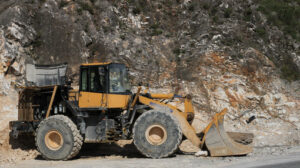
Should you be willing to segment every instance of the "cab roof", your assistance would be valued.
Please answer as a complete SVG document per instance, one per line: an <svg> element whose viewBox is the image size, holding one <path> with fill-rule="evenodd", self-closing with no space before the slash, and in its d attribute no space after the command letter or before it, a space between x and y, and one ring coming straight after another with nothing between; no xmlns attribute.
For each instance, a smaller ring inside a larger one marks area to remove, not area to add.
<svg viewBox="0 0 300 168"><path fill-rule="evenodd" d="M123 63L111 62L96 62L94 63L84 63L80 65L83 66L100 66L104 65L117 64L126 65L124 66L128 67L128 65Z"/></svg>
<svg viewBox="0 0 300 168"><path fill-rule="evenodd" d="M104 65L108 65L113 63L111 62L97 62L95 63L84 63L80 65L83 66L91 66Z"/></svg>

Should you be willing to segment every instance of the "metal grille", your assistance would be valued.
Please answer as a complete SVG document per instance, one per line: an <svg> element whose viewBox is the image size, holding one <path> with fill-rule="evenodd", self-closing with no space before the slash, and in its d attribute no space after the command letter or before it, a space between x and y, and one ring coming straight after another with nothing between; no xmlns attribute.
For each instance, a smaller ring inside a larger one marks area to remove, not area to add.
<svg viewBox="0 0 300 168"><path fill-rule="evenodd" d="M26 64L26 78L28 82L29 85L38 86L46 86L57 85L61 85L65 84L66 76L67 64L53 65L40 65Z"/></svg>

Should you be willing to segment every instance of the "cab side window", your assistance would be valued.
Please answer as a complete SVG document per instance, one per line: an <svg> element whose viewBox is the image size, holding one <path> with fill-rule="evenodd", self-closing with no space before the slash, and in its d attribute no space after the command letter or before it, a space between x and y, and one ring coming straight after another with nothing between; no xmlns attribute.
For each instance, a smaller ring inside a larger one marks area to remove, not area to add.
<svg viewBox="0 0 300 168"><path fill-rule="evenodd" d="M106 87L105 82L105 71L104 67L100 66L98 67L90 67L89 81L90 87L90 91L93 92L105 92Z"/></svg>
<svg viewBox="0 0 300 168"><path fill-rule="evenodd" d="M112 93L126 93L130 92L130 86L128 78L127 71L126 67L123 65L115 64L111 64L109 70L109 92Z"/></svg>
<svg viewBox="0 0 300 168"><path fill-rule="evenodd" d="M102 92L106 92L107 88L106 87L106 75L105 68L103 67L98 67L99 79L99 85L100 83L99 87L99 91Z"/></svg>
<svg viewBox="0 0 300 168"><path fill-rule="evenodd" d="M88 91L88 82L87 84L88 80L88 69L82 69L81 72L81 91Z"/></svg>

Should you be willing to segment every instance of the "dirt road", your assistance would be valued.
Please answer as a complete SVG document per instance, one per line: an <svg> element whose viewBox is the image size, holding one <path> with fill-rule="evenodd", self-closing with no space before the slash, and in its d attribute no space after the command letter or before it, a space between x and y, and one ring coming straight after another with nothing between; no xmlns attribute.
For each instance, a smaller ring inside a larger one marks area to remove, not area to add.
<svg viewBox="0 0 300 168"><path fill-rule="evenodd" d="M14 168L41 168L39 167L48 168L52 167L69 168L83 168L87 167L91 168L102 167L131 168L135 167L152 168L163 167L169 168L200 167L240 167L277 167L274 165L289 167L297 167L300 163L300 146L294 147L275 147L255 148L253 153L247 156L239 157L196 157L190 154L178 154L174 157L161 159L148 159L137 153L130 145L120 148L112 144L113 145L105 146L105 148L93 145L84 147L84 148L79 157L69 161L44 161L41 156L37 156L35 159L29 160L19 161L13 164L0 165L1 168L5 168L9 167Z"/></svg>

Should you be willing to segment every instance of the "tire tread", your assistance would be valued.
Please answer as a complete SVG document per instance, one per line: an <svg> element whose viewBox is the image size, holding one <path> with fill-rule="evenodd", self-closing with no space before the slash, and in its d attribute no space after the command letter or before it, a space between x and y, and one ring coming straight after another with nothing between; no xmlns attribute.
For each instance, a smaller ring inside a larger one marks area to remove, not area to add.
<svg viewBox="0 0 300 168"><path fill-rule="evenodd" d="M66 160L71 159L76 156L79 152L82 146L83 142L83 138L79 132L79 131L73 121L68 117L64 115L55 115L53 116L48 117L50 118L45 119L39 124L37 129L36 132L37 133L38 131L47 121L52 120L57 120L61 121L70 128L72 132L73 140L74 141L72 150L69 155L62 159L60 160ZM37 149L42 155L43 158L47 160L52 160L46 156L42 153L40 151L39 146L37 143L37 135L35 135L35 141Z"/></svg>
<svg viewBox="0 0 300 168"><path fill-rule="evenodd" d="M133 137L135 137L135 135L137 132L137 130L136 130L139 126L139 124L143 124L145 119L152 115L166 115L170 117L176 124L175 124L177 128L176 128L178 131L178 135L176 141L177 141L173 148L169 150L169 152L165 154L161 155L157 157L158 156L152 156L151 153L148 153L143 150L135 140L133 141L138 150L144 155L148 157L154 158L156 159L160 158L167 157L175 153L182 140L182 131L179 124L178 120L172 114L168 112L162 112L154 110L150 110L144 113L140 116L138 118L135 122L133 129Z"/></svg>

